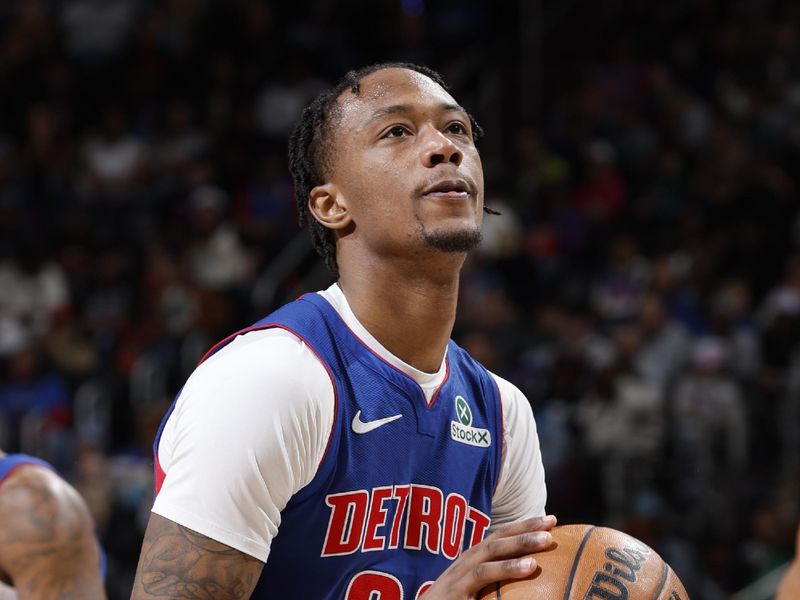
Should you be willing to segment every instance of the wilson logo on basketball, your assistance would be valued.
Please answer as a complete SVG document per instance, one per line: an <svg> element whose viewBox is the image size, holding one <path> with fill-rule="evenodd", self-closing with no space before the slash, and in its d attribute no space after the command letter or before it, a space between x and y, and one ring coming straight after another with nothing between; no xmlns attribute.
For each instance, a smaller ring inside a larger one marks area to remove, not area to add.
<svg viewBox="0 0 800 600"><path fill-rule="evenodd" d="M556 526L551 532L554 542L550 548L536 554L538 569L534 575L523 580L507 580L487 586L478 596L478 600L528 600L544 596L550 600L689 600L678 577L656 552L638 540L618 530L582 524Z"/></svg>
<svg viewBox="0 0 800 600"><path fill-rule="evenodd" d="M491 444L491 437L490 432L486 429L472 427L473 418L471 409L466 399L460 395L455 397L455 404L456 420L451 422L451 438L458 442L479 447L488 448Z"/></svg>
<svg viewBox="0 0 800 600"><path fill-rule="evenodd" d="M610 560L603 564L603 571L596 572L593 578L589 589L584 596L584 600L623 600L629 598L629 593L624 581L631 583L636 583L638 574L651 552L648 548L643 546L639 548L632 547L614 548L607 548L604 555Z"/></svg>

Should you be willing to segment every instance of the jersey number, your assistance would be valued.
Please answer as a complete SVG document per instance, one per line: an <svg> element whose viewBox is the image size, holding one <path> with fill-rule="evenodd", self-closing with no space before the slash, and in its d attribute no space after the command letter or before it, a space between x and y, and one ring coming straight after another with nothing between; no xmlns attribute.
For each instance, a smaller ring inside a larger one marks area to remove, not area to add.
<svg viewBox="0 0 800 600"><path fill-rule="evenodd" d="M404 600L404 595L402 585L398 579L391 575L377 571L367 570L359 573L352 578L345 593L345 600ZM419 599L434 582L430 581L423 584L416 594L415 599Z"/></svg>

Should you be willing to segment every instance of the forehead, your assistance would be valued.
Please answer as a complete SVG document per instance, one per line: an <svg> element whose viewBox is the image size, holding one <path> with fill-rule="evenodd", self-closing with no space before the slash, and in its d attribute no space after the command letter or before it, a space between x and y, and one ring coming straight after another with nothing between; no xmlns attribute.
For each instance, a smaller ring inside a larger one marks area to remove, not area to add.
<svg viewBox="0 0 800 600"><path fill-rule="evenodd" d="M362 78L359 83L359 94L353 94L350 89L344 90L338 99L338 111L342 124L358 127L366 122L375 111L393 105L407 105L414 109L421 110L444 105L456 105L454 98L438 84L424 74L401 68L387 68L372 73Z"/></svg>

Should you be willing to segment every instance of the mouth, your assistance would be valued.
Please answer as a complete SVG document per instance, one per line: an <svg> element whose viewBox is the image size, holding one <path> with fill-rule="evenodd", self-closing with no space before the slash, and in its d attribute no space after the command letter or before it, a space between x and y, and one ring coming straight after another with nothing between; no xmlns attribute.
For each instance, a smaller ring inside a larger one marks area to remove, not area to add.
<svg viewBox="0 0 800 600"><path fill-rule="evenodd" d="M464 179L449 179L440 181L426 188L422 192L422 196L438 198L459 200L468 198L473 194L470 186Z"/></svg>

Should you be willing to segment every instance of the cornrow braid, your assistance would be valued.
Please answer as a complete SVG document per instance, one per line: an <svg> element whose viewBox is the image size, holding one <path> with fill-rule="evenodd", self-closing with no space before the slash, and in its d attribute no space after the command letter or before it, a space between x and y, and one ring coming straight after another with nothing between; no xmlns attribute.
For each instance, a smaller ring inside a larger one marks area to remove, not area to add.
<svg viewBox="0 0 800 600"><path fill-rule="evenodd" d="M334 233L316 220L310 213L308 203L310 192L315 186L323 184L328 174L331 163L331 125L335 119L331 118L339 96L348 89L355 95L359 95L361 79L370 74L387 68L401 68L417 72L428 77L447 91L448 87L437 72L427 67L405 62L393 62L376 64L347 72L341 80L331 88L319 94L303 112L289 139L288 150L289 171L292 177L300 227L309 226L313 246L324 260L326 265L338 280L339 274ZM483 135L483 131L472 115L468 114L471 123L474 141ZM483 209L488 213L495 214L491 209Z"/></svg>

